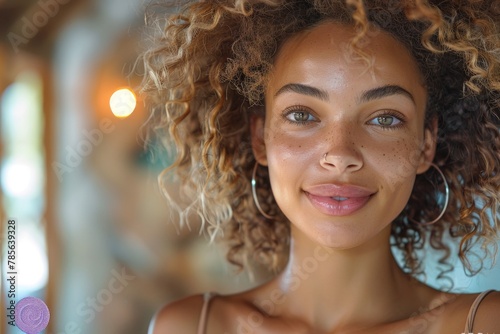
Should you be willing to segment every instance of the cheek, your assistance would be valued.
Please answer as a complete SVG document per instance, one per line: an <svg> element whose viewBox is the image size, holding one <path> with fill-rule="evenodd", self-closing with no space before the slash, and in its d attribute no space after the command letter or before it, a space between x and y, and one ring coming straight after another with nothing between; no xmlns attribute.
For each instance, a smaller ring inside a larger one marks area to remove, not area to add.
<svg viewBox="0 0 500 334"><path fill-rule="evenodd" d="M270 167L277 167L280 169L287 169L286 166L290 169L296 169L296 165L311 163L311 159L316 155L319 148L317 139L312 136L298 136L277 128L271 129L265 132L265 140L267 156ZM319 161L319 156L317 160Z"/></svg>
<svg viewBox="0 0 500 334"><path fill-rule="evenodd" d="M315 151L320 150L316 141L309 137L303 137L299 138L279 129L271 131L266 131L265 139L269 174L272 190L275 198L279 206L283 209L289 203L293 202L297 192L307 175L306 171L314 164L315 160L319 161L320 154Z"/></svg>
<svg viewBox="0 0 500 334"><path fill-rule="evenodd" d="M392 143L374 148L378 153L371 156L370 161L367 161L377 172L381 177L382 186L388 187L390 192L406 193L412 189L420 159L421 153L420 146L417 138L401 138Z"/></svg>

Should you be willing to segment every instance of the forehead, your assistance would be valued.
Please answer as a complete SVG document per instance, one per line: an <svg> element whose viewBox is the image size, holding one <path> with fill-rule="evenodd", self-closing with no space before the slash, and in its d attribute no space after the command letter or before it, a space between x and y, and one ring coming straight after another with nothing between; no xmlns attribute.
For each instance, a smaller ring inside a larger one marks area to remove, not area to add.
<svg viewBox="0 0 500 334"><path fill-rule="evenodd" d="M355 35L355 31L353 27L333 22L324 22L318 26L306 31L298 33L287 40L280 49L276 57L273 70L270 74L266 95L271 94L285 84L295 82L313 85L334 93L337 89L343 91L347 88L364 89L385 84L396 84L420 94L425 99L425 92L423 80L417 64L406 47L387 32L373 30L362 42L361 50L371 63L371 68L366 61L361 59L359 54L353 52L349 45Z"/></svg>

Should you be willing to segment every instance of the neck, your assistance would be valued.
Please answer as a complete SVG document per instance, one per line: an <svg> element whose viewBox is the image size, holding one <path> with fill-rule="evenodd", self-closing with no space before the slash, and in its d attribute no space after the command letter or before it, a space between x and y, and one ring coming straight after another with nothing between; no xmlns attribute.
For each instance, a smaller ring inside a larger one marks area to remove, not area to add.
<svg viewBox="0 0 500 334"><path fill-rule="evenodd" d="M393 257L389 243L390 225L369 242L358 247L345 250L332 249L315 243L298 231L292 231L292 239L289 262L284 270L275 281L287 300L282 312L324 329L341 328L350 324L361 324L368 325L382 320L389 321L405 316L412 308L404 309L397 307L402 296L419 299L416 293L418 283L410 277L402 272Z"/></svg>

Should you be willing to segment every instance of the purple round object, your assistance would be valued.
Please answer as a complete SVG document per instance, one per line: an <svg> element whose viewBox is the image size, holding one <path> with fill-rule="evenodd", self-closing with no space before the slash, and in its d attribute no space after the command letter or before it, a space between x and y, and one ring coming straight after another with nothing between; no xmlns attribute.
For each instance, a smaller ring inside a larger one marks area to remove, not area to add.
<svg viewBox="0 0 500 334"><path fill-rule="evenodd" d="M37 334L43 331L47 326L49 322L50 317L50 313L48 308L46 304L41 300L37 298L33 297L26 297L21 300L16 304L15 313L15 321L18 328L27 334Z"/></svg>

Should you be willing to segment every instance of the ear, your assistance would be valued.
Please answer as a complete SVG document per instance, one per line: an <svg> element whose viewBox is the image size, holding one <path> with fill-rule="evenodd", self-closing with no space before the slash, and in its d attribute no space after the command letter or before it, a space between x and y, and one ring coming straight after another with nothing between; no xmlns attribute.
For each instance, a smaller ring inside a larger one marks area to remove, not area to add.
<svg viewBox="0 0 500 334"><path fill-rule="evenodd" d="M437 117L434 117L430 122L430 127L425 129L424 134L424 147L421 153L420 158L419 164L417 170L417 174L421 174L425 172L430 168L430 164L433 160L435 156L437 143L438 121Z"/></svg>
<svg viewBox="0 0 500 334"><path fill-rule="evenodd" d="M251 124L250 123L251 131L251 141L253 153L257 162L262 165L267 166L267 159L266 148L264 138L265 121L263 116L252 115L250 120Z"/></svg>

